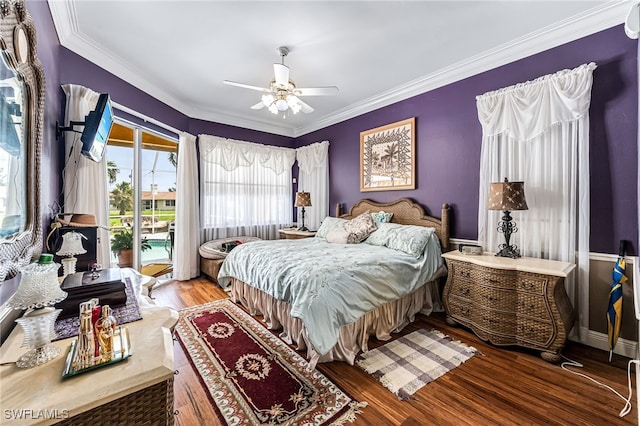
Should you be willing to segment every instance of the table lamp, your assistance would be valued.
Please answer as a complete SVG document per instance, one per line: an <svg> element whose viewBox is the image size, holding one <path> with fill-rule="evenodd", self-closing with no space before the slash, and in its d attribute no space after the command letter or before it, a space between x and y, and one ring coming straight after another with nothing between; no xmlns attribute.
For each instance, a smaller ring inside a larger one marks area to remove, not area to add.
<svg viewBox="0 0 640 426"><path fill-rule="evenodd" d="M498 232L502 232L505 237L505 243L499 245L499 251L496 256L515 258L521 257L520 252L515 244L511 246L510 241L510 236L518 230L515 222L512 220L510 212L516 210L527 210L528 208L525 197L524 190L524 182L509 182L507 178L503 182L495 182L490 184L490 191L488 205L488 210L499 210L503 211L503 215L501 219L498 223Z"/></svg>
<svg viewBox="0 0 640 426"><path fill-rule="evenodd" d="M67 298L67 293L60 289L57 272L60 265L53 262L53 254L42 254L37 263L30 264L21 269L21 278L19 286L16 292L7 302L7 306L14 309L27 310L25 314L15 321L24 329L24 339L21 347L25 347L31 349L16 360L16 365L21 368L28 368L43 364L57 357L61 352L60 347L48 345L56 335L53 324L62 310L51 306Z"/></svg>
<svg viewBox="0 0 640 426"><path fill-rule="evenodd" d="M297 192L296 195L295 207L302 207L301 212L301 225L298 229L298 231L308 231L308 228L304 226L305 212L305 207L311 206L310 193L308 192Z"/></svg>
<svg viewBox="0 0 640 426"><path fill-rule="evenodd" d="M62 257L65 256L70 256L61 260L63 267L63 277L76 272L76 267L77 259L73 256L81 254L85 254L87 252L82 245L82 238L87 239L87 237L80 233L72 231L63 234L63 241L61 247L55 254Z"/></svg>

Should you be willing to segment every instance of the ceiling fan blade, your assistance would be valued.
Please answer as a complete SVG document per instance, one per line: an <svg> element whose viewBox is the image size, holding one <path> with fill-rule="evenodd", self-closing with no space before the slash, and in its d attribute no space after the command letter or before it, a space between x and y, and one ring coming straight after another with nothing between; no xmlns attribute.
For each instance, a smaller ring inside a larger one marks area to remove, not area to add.
<svg viewBox="0 0 640 426"><path fill-rule="evenodd" d="M289 83L289 67L283 64L274 63L275 84L279 86L287 86Z"/></svg>
<svg viewBox="0 0 640 426"><path fill-rule="evenodd" d="M327 87L321 87L299 88L295 88L294 93L298 96L319 96L336 95L339 91L338 87L334 86L329 86Z"/></svg>
<svg viewBox="0 0 640 426"><path fill-rule="evenodd" d="M251 106L250 108L256 110L258 110L264 108L266 106L262 101L256 104Z"/></svg>
<svg viewBox="0 0 640 426"><path fill-rule="evenodd" d="M226 80L224 80L223 83L228 85L235 86L248 89L255 90L263 92L269 93L272 91L268 88L266 88L255 86L249 85Z"/></svg>
<svg viewBox="0 0 640 426"><path fill-rule="evenodd" d="M303 100L298 99L299 104L300 102L301 107L301 111L304 113L311 113L315 110L311 106L302 101Z"/></svg>

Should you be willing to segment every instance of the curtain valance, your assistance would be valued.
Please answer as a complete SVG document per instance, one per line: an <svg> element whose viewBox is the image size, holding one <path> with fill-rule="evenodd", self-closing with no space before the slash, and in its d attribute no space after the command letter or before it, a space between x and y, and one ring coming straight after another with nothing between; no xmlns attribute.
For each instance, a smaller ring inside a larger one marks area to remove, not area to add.
<svg viewBox="0 0 640 426"><path fill-rule="evenodd" d="M296 153L295 149L271 146L208 135L199 135L200 149L200 154L203 161L218 164L228 171L234 170L240 167L245 167L257 163L272 170L278 175L288 170L290 171L296 158Z"/></svg>
<svg viewBox="0 0 640 426"><path fill-rule="evenodd" d="M326 167L328 155L329 141L323 141L321 142L315 143L305 146L300 147L296 149L296 157L298 162L299 168L311 172L312 169L319 167Z"/></svg>
<svg viewBox="0 0 640 426"><path fill-rule="evenodd" d="M592 81L592 72L596 67L596 63L588 63L571 70L564 70L527 82L483 94L476 98L479 119L485 136L502 134L520 141L530 140L538 136L553 125L573 121L587 114L590 105Z"/></svg>

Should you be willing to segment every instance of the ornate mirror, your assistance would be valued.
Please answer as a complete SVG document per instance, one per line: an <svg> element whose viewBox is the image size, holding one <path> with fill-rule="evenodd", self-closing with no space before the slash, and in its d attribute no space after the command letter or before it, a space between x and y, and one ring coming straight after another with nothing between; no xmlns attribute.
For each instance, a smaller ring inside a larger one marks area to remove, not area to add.
<svg viewBox="0 0 640 426"><path fill-rule="evenodd" d="M40 202L40 158L43 124L44 98L44 73L36 55L36 37L35 28L23 1L9 0L0 0L0 192L0 281L15 275L20 267L30 262L41 253L42 241L41 209Z"/></svg>

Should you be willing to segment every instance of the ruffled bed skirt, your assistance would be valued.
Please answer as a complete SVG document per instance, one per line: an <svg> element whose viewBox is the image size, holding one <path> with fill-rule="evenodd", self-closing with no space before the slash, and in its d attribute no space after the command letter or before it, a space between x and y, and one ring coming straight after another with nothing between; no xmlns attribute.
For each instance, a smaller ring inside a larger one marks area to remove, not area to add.
<svg viewBox="0 0 640 426"><path fill-rule="evenodd" d="M427 283L410 294L404 297L381 306L369 312L353 323L341 327L339 340L330 352L321 356L316 352L308 341L304 325L301 320L290 316L291 307L288 303L278 300L256 288L252 287L233 277L231 285L231 299L244 305L252 315L262 315L268 328L272 330L282 330L280 337L289 344L295 345L296 349L306 352L306 356L310 364L310 368L314 368L318 362L343 361L353 365L356 356L359 352L368 350L367 342L370 336L374 336L379 340L385 341L391 339L391 333L399 332L408 324L414 321L416 314L421 313L426 315L442 310L438 281L436 280Z"/></svg>

